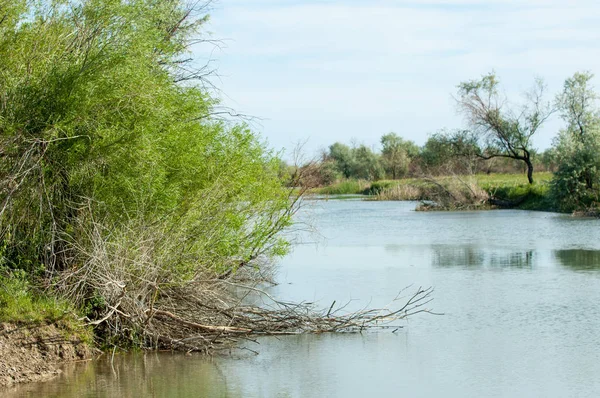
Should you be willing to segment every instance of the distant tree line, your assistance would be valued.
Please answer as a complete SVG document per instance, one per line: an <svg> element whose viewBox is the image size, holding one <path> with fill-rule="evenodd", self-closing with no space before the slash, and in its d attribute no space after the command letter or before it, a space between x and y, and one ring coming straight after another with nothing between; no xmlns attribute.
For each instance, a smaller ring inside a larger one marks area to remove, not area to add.
<svg viewBox="0 0 600 398"><path fill-rule="evenodd" d="M482 152L469 131L465 130L440 130L429 137L424 146L419 146L412 141L404 138L393 132L383 135L380 140L382 147L378 150L362 144L355 145L336 142L320 153L318 161L320 167L314 168L313 185L329 185L343 179L359 179L373 181L384 179L394 180L429 175L436 176L454 174L487 173L520 173L526 170L522 163L514 159L504 158L484 160L475 155ZM553 171L557 169L556 149L551 148L543 152L531 151L532 161L536 169L542 171ZM289 174L294 167L282 163L282 167Z"/></svg>
<svg viewBox="0 0 600 398"><path fill-rule="evenodd" d="M393 132L380 136L380 148L375 149L362 144L348 145L337 141L321 153L318 168L313 168L315 176L311 181L321 185L328 185L343 179L358 179L373 180L475 173L524 173L529 183L534 184L534 171L549 171L554 173L550 191L561 209L568 210L597 205L600 194L600 109L597 104L598 96L591 84L593 74L579 71L565 81L562 91L553 99L547 99L546 84L540 79L536 79L532 88L524 93L523 100L516 102L509 101L501 92L498 78L493 72L476 79L460 83L457 88L456 103L459 111L465 118L466 126L456 129L442 129L430 136L422 147ZM533 147L532 139L553 114L558 114L565 123L554 139L552 147L540 152Z"/></svg>

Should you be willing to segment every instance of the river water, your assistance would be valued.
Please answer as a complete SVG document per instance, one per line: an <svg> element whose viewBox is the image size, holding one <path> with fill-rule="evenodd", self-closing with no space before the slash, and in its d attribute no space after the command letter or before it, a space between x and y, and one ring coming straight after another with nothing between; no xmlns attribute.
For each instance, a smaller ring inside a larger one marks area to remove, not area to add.
<svg viewBox="0 0 600 398"><path fill-rule="evenodd" d="M404 288L411 285L405 295L420 286L436 288L430 308L445 315L419 314L402 322L403 328L394 333L386 331L351 334L263 338L247 347L260 353L223 358L161 354L117 356L112 364L107 359L65 368L64 375L52 382L29 385L6 391L7 396L99 397L109 396L202 397L369 397L373 396L450 397L600 397L600 220L575 218L551 213L505 210L469 212L415 212L412 202L369 202L354 200L313 201L299 218L315 227L318 233L302 233L292 253L279 262L277 278L279 284L271 293L283 299L314 302L327 309L333 300L348 304L348 308L383 307Z"/></svg>

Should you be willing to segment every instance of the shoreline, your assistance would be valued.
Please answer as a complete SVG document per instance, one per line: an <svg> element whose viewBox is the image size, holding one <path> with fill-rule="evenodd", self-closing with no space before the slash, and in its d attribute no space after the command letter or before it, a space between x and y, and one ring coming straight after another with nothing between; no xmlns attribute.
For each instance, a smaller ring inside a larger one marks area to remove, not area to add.
<svg viewBox="0 0 600 398"><path fill-rule="evenodd" d="M18 384L46 381L54 378L61 373L60 366L65 363L94 359L94 352L98 350L93 348L87 343L69 334L69 330L59 324L45 324L30 326L11 323L0 323L0 392L5 389Z"/></svg>
<svg viewBox="0 0 600 398"><path fill-rule="evenodd" d="M311 190L311 194L331 196L342 194L346 195L350 194L358 195L368 201L417 201L425 203L418 207L425 211L480 210L507 209L514 209L544 211L559 213L564 213L557 208L550 195L551 173L539 173L535 175L537 183L530 184L519 174L484 174L461 176L448 176L413 178L407 178L396 180L364 181L344 180L331 185L318 188Z"/></svg>

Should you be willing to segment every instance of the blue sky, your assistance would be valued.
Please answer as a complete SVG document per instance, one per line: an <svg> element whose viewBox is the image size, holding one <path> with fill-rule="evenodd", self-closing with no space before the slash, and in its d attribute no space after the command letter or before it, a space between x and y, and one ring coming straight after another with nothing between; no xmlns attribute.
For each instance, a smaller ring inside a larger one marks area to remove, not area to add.
<svg viewBox="0 0 600 398"><path fill-rule="evenodd" d="M213 82L220 88L223 104L243 113L260 118L252 125L275 149L292 148L296 142L308 140L305 149L311 154L337 141L363 143L377 148L380 135L393 131L422 145L429 135L439 129L466 126L452 99L457 83L496 70L508 99L518 103L521 93L532 85L536 76L544 78L552 95L559 91L565 78L580 70L598 71L600 66L600 2L588 0L569 1L465 0L382 1L372 0L323 1L221 0L214 4L208 29L214 38L223 40L224 45L210 53L220 77ZM556 115L535 140L536 147L543 149L549 146L561 123ZM205 58L207 53L203 48L198 54Z"/></svg>

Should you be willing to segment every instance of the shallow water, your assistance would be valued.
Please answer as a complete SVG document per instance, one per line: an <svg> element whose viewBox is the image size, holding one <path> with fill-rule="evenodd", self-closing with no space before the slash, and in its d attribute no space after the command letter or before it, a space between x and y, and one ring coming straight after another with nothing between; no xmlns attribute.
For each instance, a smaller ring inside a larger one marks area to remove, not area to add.
<svg viewBox="0 0 600 398"><path fill-rule="evenodd" d="M431 286L435 287L433 309L443 316L419 314L404 322L397 333L388 331L350 335L295 336L259 339L260 344L248 346L261 354L232 358L210 358L165 354L118 356L112 365L107 359L66 369L64 376L50 383L29 385L5 392L10 396L99 397L103 396L210 397L288 397L437 396L536 397L600 397L600 220L575 218L550 213L515 211L443 212L414 212L414 202L329 201L316 201L300 218L312 221L322 237L304 233L294 251L279 263L278 284L271 292L282 299L313 301L326 308L335 300L354 308L386 306L405 286Z"/></svg>

